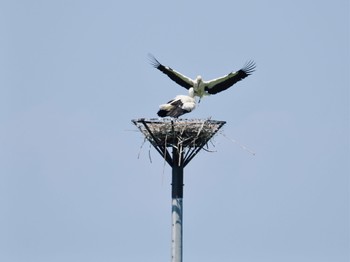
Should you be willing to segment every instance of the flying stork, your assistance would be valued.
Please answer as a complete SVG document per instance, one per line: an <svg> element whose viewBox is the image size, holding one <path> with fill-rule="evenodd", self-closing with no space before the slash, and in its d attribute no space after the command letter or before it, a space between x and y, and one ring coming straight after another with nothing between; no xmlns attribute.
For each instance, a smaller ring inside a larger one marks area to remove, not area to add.
<svg viewBox="0 0 350 262"><path fill-rule="evenodd" d="M200 99L204 96L218 93L227 89L239 81L245 78L251 74L255 71L255 64L252 60L247 62L244 67L239 70L235 72L231 72L224 76L208 81L204 81L199 74L194 80L178 72L167 66L162 65L152 54L148 54L150 59L150 63L156 68L165 74L171 79L180 85L187 89L194 88L194 95L199 97Z"/></svg>
<svg viewBox="0 0 350 262"><path fill-rule="evenodd" d="M178 95L173 99L166 103L159 106L158 116L162 117L166 117L167 116L177 118L182 115L190 112L194 110L196 106L196 102L194 98L194 90L193 88L189 88L189 95Z"/></svg>

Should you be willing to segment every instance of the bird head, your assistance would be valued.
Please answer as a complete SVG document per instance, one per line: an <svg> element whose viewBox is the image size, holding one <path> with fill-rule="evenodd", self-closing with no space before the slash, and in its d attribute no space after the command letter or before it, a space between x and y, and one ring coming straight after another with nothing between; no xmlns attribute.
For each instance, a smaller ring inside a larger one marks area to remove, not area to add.
<svg viewBox="0 0 350 262"><path fill-rule="evenodd" d="M199 74L196 78L196 82L198 83L202 82L202 78Z"/></svg>

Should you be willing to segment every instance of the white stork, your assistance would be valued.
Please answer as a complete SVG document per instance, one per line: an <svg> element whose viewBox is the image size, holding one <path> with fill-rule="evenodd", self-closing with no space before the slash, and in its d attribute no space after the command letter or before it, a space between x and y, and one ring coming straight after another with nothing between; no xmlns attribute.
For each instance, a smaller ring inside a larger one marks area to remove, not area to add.
<svg viewBox="0 0 350 262"><path fill-rule="evenodd" d="M149 54L150 61L152 65L156 68L161 71L178 84L186 88L187 89L194 88L194 95L201 98L206 95L216 94L227 89L239 81L245 78L255 71L255 65L254 61L248 61L243 68L235 72L231 72L224 76L208 81L204 81L199 74L194 80L176 71L169 67L163 65L151 54Z"/></svg>
<svg viewBox="0 0 350 262"><path fill-rule="evenodd" d="M162 117L166 117L167 116L177 118L182 115L190 112L194 110L196 106L196 102L194 98L194 90L193 88L189 88L189 95L178 95L167 103L159 106L158 116Z"/></svg>

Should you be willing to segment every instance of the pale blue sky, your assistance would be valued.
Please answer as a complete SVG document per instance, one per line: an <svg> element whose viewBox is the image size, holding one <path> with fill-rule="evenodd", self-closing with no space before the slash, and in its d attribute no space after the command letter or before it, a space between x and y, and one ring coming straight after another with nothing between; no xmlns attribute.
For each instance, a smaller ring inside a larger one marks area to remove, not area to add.
<svg viewBox="0 0 350 262"><path fill-rule="evenodd" d="M184 261L259 262L349 262L349 63L349 0L319 1L304 0L282 1L184 1L84 1L80 0L44 1L25 1L1 0L0 5L0 223L0 261L15 262L170 261L170 169L147 143L140 152L143 138L130 121L135 118L155 118L159 104L187 91L150 66L146 54L151 52L163 63L191 77L201 74L204 79L211 79L238 69L252 58L258 66L254 74L223 93L203 99L199 107L187 118L209 118L227 121L222 133L257 152L255 157L221 135L215 136L215 153L202 152L185 168L184 215Z"/></svg>

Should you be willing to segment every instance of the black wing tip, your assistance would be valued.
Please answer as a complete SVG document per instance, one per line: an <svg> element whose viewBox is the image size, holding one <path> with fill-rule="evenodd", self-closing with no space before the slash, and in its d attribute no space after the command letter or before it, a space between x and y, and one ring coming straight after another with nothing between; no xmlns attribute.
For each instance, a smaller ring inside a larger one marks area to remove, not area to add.
<svg viewBox="0 0 350 262"><path fill-rule="evenodd" d="M168 113L169 112L163 109L160 109L157 113L158 116L161 117L166 117Z"/></svg>
<svg viewBox="0 0 350 262"><path fill-rule="evenodd" d="M244 66L241 70L248 75L252 74L255 70L256 69L256 65L254 61L253 60L249 60Z"/></svg>
<svg viewBox="0 0 350 262"><path fill-rule="evenodd" d="M148 58L150 63L153 67L157 68L161 65L159 61L157 60L153 54L149 53L148 54Z"/></svg>

